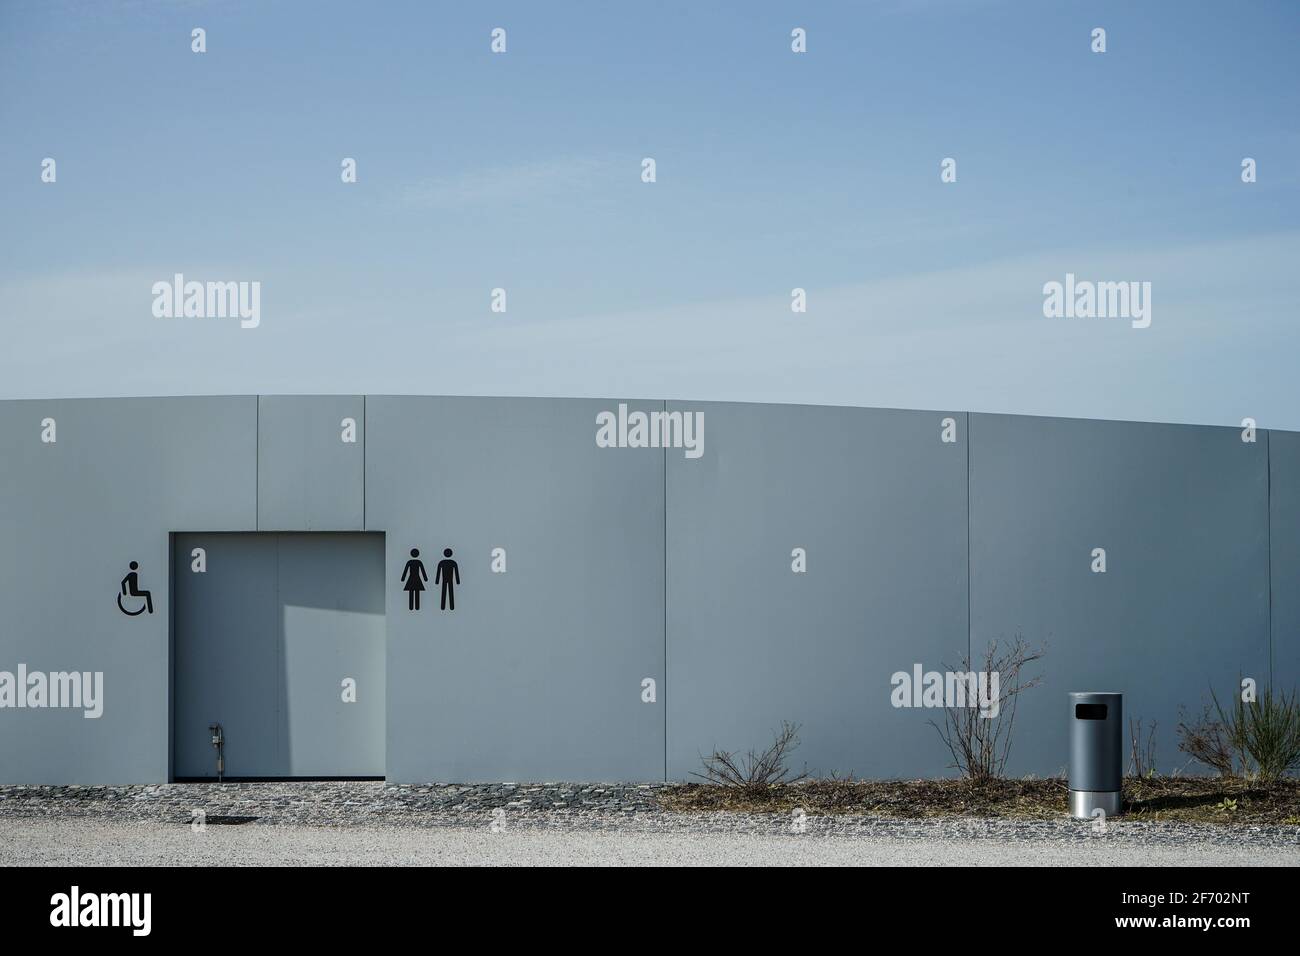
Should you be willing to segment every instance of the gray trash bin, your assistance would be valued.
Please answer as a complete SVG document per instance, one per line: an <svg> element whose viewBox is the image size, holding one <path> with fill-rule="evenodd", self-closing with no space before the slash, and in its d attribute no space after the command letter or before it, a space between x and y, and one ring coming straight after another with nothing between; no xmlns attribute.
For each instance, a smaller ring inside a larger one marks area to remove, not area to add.
<svg viewBox="0 0 1300 956"><path fill-rule="evenodd" d="M1086 820L1099 808L1108 816L1120 814L1122 806L1122 694L1099 692L1069 693L1070 713L1069 803L1071 816Z"/></svg>

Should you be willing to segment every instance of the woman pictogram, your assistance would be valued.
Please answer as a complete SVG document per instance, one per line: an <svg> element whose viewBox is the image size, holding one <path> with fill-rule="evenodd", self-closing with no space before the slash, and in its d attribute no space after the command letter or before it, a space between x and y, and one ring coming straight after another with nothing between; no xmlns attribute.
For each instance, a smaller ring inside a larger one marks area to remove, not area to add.
<svg viewBox="0 0 1300 956"><path fill-rule="evenodd" d="M411 558L406 564L400 580L405 582L404 589L408 594L408 609L417 612L420 608L420 593L425 589L424 584L428 579L423 562L419 560L419 552L418 548L412 548L410 552Z"/></svg>

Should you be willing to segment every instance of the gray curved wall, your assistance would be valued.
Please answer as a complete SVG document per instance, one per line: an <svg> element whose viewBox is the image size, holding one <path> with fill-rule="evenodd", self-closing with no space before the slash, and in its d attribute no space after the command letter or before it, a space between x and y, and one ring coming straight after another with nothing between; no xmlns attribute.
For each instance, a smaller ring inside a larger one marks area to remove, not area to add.
<svg viewBox="0 0 1300 956"><path fill-rule="evenodd" d="M0 670L103 671L104 714L96 720L69 709L0 708L0 783L155 783L171 778L171 536L194 532L384 532L386 561L386 776L393 781L684 779L699 768L701 753L762 747L784 719L803 725L796 761L816 773L884 777L950 774L931 710L890 706L892 672L941 668L1015 633L1047 646L1040 685L1022 698L1010 772L1054 774L1065 765L1061 699L1070 690L1124 690L1127 715L1157 722L1161 770L1181 765L1174 734L1180 707L1198 709L1210 684L1229 692L1240 674L1293 687L1300 679L1300 434L1267 432L1244 444L1237 429L909 411L627 400L632 410L704 413L704 455L688 459L681 449L596 447L596 415L619 400L312 396L0 401ZM464 576L455 614L408 613L398 577L410 547L455 549ZM127 619L113 604L119 581L134 558L158 606L155 615ZM1091 573L1092 548L1106 548L1107 573ZM44 418L57 420L57 443L40 441ZM342 419L356 419L357 442L340 441ZM792 573L792 548L806 549L807 572ZM507 573L491 571L492 549L505 549Z"/></svg>

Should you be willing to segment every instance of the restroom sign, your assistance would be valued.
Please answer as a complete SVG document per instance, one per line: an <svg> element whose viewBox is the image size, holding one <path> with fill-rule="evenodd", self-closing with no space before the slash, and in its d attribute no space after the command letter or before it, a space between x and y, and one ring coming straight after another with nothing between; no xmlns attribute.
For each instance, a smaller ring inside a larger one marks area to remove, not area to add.
<svg viewBox="0 0 1300 956"><path fill-rule="evenodd" d="M436 565L432 584L440 589L440 610L455 610L455 590L461 583L458 562L453 559L453 548L443 548L443 558ZM421 595L429 581L429 576L418 548L412 548L409 553L411 558L406 562L400 580L408 600L408 610L413 612L421 610Z"/></svg>

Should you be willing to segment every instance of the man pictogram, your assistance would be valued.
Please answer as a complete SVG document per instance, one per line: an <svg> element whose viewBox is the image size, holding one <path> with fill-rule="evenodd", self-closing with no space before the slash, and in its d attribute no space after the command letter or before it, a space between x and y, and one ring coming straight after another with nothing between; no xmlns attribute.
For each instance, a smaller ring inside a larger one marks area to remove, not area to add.
<svg viewBox="0 0 1300 956"><path fill-rule="evenodd" d="M460 585L459 571L457 562L451 559L453 552L450 547L443 550L444 559L438 563L436 570L434 584L441 584L441 610L454 610L454 585Z"/></svg>

